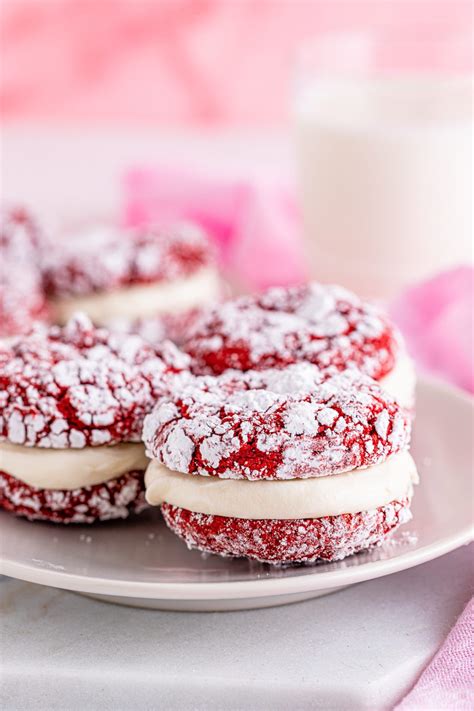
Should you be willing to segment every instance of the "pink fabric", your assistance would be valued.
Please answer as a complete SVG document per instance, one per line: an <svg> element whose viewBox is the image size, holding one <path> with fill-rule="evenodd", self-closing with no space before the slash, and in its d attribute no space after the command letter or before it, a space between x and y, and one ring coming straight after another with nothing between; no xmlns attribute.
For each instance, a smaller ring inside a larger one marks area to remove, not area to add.
<svg viewBox="0 0 474 711"><path fill-rule="evenodd" d="M4 116L11 118L52 118L76 121L123 120L148 121L154 124L281 123L287 120L291 76L296 50L302 41L325 32L382 29L405 41L399 49L395 60L410 65L433 65L429 50L433 39L464 32L470 50L471 4L468 0L388 0L354 0L343 2L323 0L160 0L147 2L132 0L4 0L0 9L1 38L0 107ZM457 57L457 48L451 61L458 65L466 60Z"/></svg>
<svg viewBox="0 0 474 711"><path fill-rule="evenodd" d="M474 597L468 604L444 643L429 665L424 671L413 689L396 708L396 711L472 711L474 704Z"/></svg>
<svg viewBox="0 0 474 711"><path fill-rule="evenodd" d="M392 314L407 338L409 349L420 367L440 376L471 392L474 392L473 313L474 287L474 269L469 266L461 266L438 275L407 290L392 306Z"/></svg>
<svg viewBox="0 0 474 711"><path fill-rule="evenodd" d="M281 185L250 181L212 178L183 170L163 166L151 169L133 169L125 175L125 223L134 225L149 222L165 222L178 219L191 219L204 227L217 244L224 268L232 264L232 271L244 289L257 290L276 284L287 285L302 282L306 275L300 233L300 224L293 191Z"/></svg>

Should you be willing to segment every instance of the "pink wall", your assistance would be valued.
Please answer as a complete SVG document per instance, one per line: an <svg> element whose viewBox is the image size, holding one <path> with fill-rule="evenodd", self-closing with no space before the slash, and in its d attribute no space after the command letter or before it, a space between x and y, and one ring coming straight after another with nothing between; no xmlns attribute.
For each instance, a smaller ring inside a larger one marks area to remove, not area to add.
<svg viewBox="0 0 474 711"><path fill-rule="evenodd" d="M404 35L429 36L471 26L471 2L451 0L265 0L1 0L0 108L3 116L10 118L57 118L69 120L136 120L170 124L277 123L285 120L290 76L295 49L303 39L328 30L361 29L368 25L393 28Z"/></svg>

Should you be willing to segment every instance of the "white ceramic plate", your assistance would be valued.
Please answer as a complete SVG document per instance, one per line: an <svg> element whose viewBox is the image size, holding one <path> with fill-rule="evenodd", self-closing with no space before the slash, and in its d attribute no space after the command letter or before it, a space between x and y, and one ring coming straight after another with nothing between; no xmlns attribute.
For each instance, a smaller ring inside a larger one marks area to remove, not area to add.
<svg viewBox="0 0 474 711"><path fill-rule="evenodd" d="M87 526L62 527L25 521L0 511L1 539L1 573L27 581L80 592L119 603L160 609L207 610L239 609L277 605L318 596L360 582L406 569L445 554L473 539L472 484L474 407L472 399L451 387L432 381L423 381L418 387L417 412L413 442L413 453L420 472L421 482L415 493L412 521L397 532L392 541L377 549L350 557L341 562L281 569L241 559L226 559L189 550L167 529L156 510L129 521Z"/></svg>

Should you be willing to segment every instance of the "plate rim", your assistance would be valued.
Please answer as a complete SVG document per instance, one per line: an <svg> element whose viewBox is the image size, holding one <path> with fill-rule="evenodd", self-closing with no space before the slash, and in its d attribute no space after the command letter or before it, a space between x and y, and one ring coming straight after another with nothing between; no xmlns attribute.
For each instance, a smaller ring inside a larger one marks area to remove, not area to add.
<svg viewBox="0 0 474 711"><path fill-rule="evenodd" d="M207 599L254 598L309 592L342 587L400 572L442 556L474 541L474 527L468 527L461 532L439 543L435 543L391 559L369 562L359 567L343 570L328 571L323 574L313 573L277 578L205 583L184 583L140 582L102 578L89 578L45 568L36 568L8 561L0 561L0 574L28 582L71 591L158 600L164 599L199 600Z"/></svg>
<svg viewBox="0 0 474 711"><path fill-rule="evenodd" d="M98 577L93 578L51 569L31 566L6 559L0 549L0 573L7 576L29 582L72 591L128 598L132 597L146 599L212 600L234 598L256 598L309 592L341 587L399 572L442 556L474 540L474 523L452 535L418 549L406 552L393 558L370 562L348 569L292 575L280 578L258 578L251 580L212 582L173 582L135 581ZM432 376L423 376L417 385L443 391L449 397L453 397L470 405L474 417L474 398L459 388Z"/></svg>

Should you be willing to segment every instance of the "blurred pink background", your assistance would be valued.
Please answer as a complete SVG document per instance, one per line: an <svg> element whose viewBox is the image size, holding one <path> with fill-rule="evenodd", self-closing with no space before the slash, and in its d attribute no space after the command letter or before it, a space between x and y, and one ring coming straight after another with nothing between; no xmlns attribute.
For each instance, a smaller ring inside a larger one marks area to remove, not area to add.
<svg viewBox="0 0 474 711"><path fill-rule="evenodd" d="M113 119L126 122L145 121L157 124L277 124L286 121L290 78L296 49L303 40L326 31L360 30L369 27L386 29L407 40L409 53L416 53L419 44L455 32L469 32L471 25L471 3L457 0L352 0L46 0L1 0L0 110L3 116L11 119L22 118L101 121Z"/></svg>

